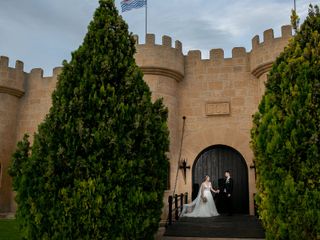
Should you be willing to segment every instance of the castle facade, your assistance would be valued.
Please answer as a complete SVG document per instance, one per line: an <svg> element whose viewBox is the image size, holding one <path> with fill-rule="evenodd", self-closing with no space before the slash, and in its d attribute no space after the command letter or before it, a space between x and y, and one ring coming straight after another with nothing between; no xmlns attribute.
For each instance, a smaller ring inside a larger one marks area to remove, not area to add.
<svg viewBox="0 0 320 240"><path fill-rule="evenodd" d="M252 125L252 115L256 112L261 98L264 92L264 84L267 78L267 74L276 58L283 50L292 36L292 30L290 26L282 26L281 31L281 36L276 38L272 29L266 30L263 35L263 41L259 41L259 36L255 36L252 40L252 48L250 52L241 47L232 48L232 58L225 58L223 49L211 49L209 59L201 59L201 51L189 51L187 55L183 55L181 42L177 41L173 47L171 37L163 36L161 44L156 44L154 34L147 34L145 44L139 44L139 40L136 36L137 46L136 61L144 73L144 78L152 92L153 99L162 98L169 111L168 123L170 131L170 150L169 154L170 162L168 189L165 194L164 202L167 203L167 197L174 192L178 194L188 192L190 197L195 194L205 175L209 175L217 189L225 170L230 170L234 181L234 206L235 212L247 214L254 214L254 195L256 191L256 182L253 152L250 147L250 132ZM43 70L39 68L33 69L29 73L25 72L21 61L16 61L15 67L9 67L9 58L2 56L0 60L0 207L0 213L8 213L16 210L12 188L12 182L7 172L17 142L27 133L31 136L37 130L37 126L49 111L51 104L51 95L55 87L61 68L55 68L51 77L43 77ZM163 214L164 218L166 214L166 207Z"/></svg>

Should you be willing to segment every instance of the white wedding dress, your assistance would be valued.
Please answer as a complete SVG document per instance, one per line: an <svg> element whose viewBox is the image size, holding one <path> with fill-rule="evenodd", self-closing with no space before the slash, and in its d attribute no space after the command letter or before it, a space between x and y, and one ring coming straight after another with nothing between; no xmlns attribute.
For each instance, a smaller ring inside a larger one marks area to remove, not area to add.
<svg viewBox="0 0 320 240"><path fill-rule="evenodd" d="M209 217L218 216L219 214L217 211L216 206L214 201L210 190L211 188L211 183L207 185L205 184L206 183L202 184L197 197L192 203L183 205L183 209L180 216L183 217ZM201 192L203 189L203 195L207 200L205 203L201 197Z"/></svg>

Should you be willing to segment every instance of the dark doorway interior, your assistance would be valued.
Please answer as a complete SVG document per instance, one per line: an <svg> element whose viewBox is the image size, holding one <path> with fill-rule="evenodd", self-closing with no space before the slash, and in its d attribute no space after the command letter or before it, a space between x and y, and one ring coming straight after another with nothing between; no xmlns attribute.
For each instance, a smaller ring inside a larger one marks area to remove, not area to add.
<svg viewBox="0 0 320 240"><path fill-rule="evenodd" d="M234 181L233 200L233 207L234 213L249 214L249 202L248 179L248 171L246 163L241 154L233 148L223 145L215 145L206 149L199 154L193 165L192 172L192 183L193 189L192 196L196 197L200 186L204 179L205 175L209 175L211 179L212 183L215 188L220 188L223 183L225 170L229 170ZM215 200L219 213L224 213L223 202L221 195L215 194Z"/></svg>

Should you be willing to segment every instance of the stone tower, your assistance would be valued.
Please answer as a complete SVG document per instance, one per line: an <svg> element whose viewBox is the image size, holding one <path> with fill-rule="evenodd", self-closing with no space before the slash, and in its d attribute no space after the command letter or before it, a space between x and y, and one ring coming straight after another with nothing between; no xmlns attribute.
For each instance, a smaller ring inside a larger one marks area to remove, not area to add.
<svg viewBox="0 0 320 240"><path fill-rule="evenodd" d="M11 200L12 190L7 186L11 186L11 179L8 175L7 170L10 163L11 156L15 148L16 142L17 118L19 110L19 103L24 93L24 84L25 74L23 71L23 63L19 61L16 62L15 68L9 68L9 59L6 57L0 57L0 164L1 168L0 173L0 212L7 212L11 211Z"/></svg>
<svg viewBox="0 0 320 240"><path fill-rule="evenodd" d="M137 52L135 56L137 64L142 70L144 74L144 78L151 90L153 99L163 98L165 104L168 109L169 116L168 117L168 125L170 132L170 151L169 155L170 161L170 175L173 176L176 172L179 150L179 141L181 137L179 132L180 122L178 111L179 105L179 89L178 91L179 83L184 79L184 56L182 52L182 43L176 40L174 48L172 45L172 39L167 36L162 36L162 44L158 45L155 42L155 35L151 34L147 34L145 44L139 44L138 38L136 36ZM174 183L172 178L170 178L169 186L173 186Z"/></svg>
<svg viewBox="0 0 320 240"><path fill-rule="evenodd" d="M11 161L11 157L16 147L17 141L21 140L24 134L28 133L32 139L33 134L37 129L38 124L40 123L48 112L51 105L51 95L54 89L57 78L61 68L54 68L52 77L43 77L43 70L39 68L32 69L30 73L23 72L23 63L17 60L14 68L9 67L9 58L1 56L0 59L0 162L1 166L0 179L0 213L14 212L16 208L14 200L14 195L12 191L12 184L10 176L8 174L8 167Z"/></svg>

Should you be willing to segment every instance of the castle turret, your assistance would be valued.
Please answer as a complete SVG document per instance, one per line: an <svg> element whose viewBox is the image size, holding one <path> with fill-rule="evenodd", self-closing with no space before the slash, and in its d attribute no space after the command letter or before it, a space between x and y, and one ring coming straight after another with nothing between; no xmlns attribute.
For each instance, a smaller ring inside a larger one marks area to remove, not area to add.
<svg viewBox="0 0 320 240"><path fill-rule="evenodd" d="M147 34L145 44L139 44L138 38L136 36L137 46L137 51L135 58L137 63L144 73L144 78L151 90L153 99L163 98L165 104L168 108L169 112L169 116L168 123L170 131L170 152L169 156L171 165L170 170L170 176L174 176L175 176L178 164L178 159L179 141L181 136L180 125L179 125L182 119L178 119L178 83L184 79L184 57L182 51L182 44L178 41L174 42L176 46L172 47L172 39L167 36L163 36L161 45L155 44L155 36L152 34ZM175 180L171 177L170 184L172 189Z"/></svg>
<svg viewBox="0 0 320 240"><path fill-rule="evenodd" d="M257 34L252 40L252 50L250 54L250 68L252 75L259 79L259 87L260 97L258 100L259 102L261 97L264 92L264 84L267 79L267 74L270 70L275 60L288 44L292 36L292 28L289 24L281 27L281 36L277 38L274 37L274 33L273 29L269 29L263 32L263 42L260 42L259 36Z"/></svg>
<svg viewBox="0 0 320 240"><path fill-rule="evenodd" d="M17 60L16 63L15 68L9 68L9 58L2 56L0 58L0 165L1 169L0 176L0 213L11 212L12 194L11 179L8 173L8 168L11 160L12 152L14 151L16 142L16 135L17 119L19 104L19 100L24 94L25 73L23 71L23 63Z"/></svg>
<svg viewBox="0 0 320 240"><path fill-rule="evenodd" d="M152 93L152 99L154 100L159 98L163 98L165 104L168 109L169 116L168 119L168 126L170 130L170 150L169 155L170 163L170 167L168 183L168 191L165 192L164 203L166 204L167 196L171 194L174 187L175 177L178 165L179 151L179 141L181 137L181 121L178 114L179 110L178 91L179 82L183 81L184 75L184 57L182 51L182 43L176 40L174 48L172 45L172 39L167 36L163 36L161 45L155 44L155 35L151 34L147 34L145 44L139 44L139 40L136 35L136 45L137 51L135 58L137 63L144 73L144 79L149 86ZM163 214L162 219L166 219L167 213L165 207Z"/></svg>

